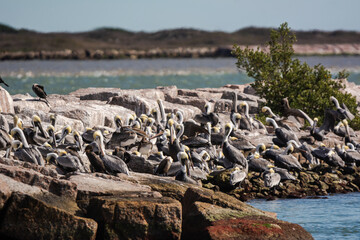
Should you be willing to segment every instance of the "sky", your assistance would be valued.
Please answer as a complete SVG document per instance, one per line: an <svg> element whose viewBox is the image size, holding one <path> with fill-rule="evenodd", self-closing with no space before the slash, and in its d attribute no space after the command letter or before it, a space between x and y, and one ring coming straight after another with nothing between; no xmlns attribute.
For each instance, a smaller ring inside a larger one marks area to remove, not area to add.
<svg viewBox="0 0 360 240"><path fill-rule="evenodd" d="M0 0L0 23L6 24L16 28L24 28L41 32L76 32L92 30L101 27L111 27L120 28L132 31L141 31L152 32L166 29L183 28L191 28L212 31L219 31L232 32L249 26L262 27L277 27L286 21L293 30L322 30L326 31L341 30L347 30L360 31L360 0L250 0L246 1L238 0L114 0Z"/></svg>

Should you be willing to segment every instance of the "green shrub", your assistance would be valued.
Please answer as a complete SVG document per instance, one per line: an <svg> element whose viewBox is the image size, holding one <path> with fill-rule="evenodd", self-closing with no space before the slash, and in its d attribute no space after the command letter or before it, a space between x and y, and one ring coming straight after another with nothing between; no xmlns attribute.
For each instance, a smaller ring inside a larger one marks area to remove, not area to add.
<svg viewBox="0 0 360 240"><path fill-rule="evenodd" d="M307 113L311 118L318 117L321 121L324 115L324 110L328 108L334 109L334 105L330 100L330 96L334 96L338 99L340 103L345 103L351 112L357 115L353 122L352 126L359 129L360 125L359 116L356 110L356 99L351 94L341 92L345 87L341 80L333 80L330 71L320 64L313 67L294 58L294 52L293 45L296 41L296 36L291 31L287 23L283 23L277 30L272 30L270 34L270 40L267 45L269 50L265 52L258 48L255 50L247 48L243 49L236 45L231 53L237 57L237 67L242 70L245 70L249 76L255 80L251 85L261 97L266 100L266 104L276 113L281 113L282 107L281 100L287 96L291 107L300 109ZM348 77L347 71L341 71L334 77L341 79Z"/></svg>

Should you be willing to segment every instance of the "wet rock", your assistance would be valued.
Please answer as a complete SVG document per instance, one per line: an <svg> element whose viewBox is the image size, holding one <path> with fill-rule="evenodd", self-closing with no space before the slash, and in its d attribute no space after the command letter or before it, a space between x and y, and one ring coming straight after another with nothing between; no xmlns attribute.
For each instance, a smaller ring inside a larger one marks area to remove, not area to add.
<svg viewBox="0 0 360 240"><path fill-rule="evenodd" d="M338 176L338 175L331 173L325 173L324 175L320 177L320 180L329 185L332 185L333 182L338 181L340 180Z"/></svg>
<svg viewBox="0 0 360 240"><path fill-rule="evenodd" d="M311 175L311 174L306 173L308 172L300 172L299 175L299 177L298 177L302 183L310 183L314 182L314 180Z"/></svg>

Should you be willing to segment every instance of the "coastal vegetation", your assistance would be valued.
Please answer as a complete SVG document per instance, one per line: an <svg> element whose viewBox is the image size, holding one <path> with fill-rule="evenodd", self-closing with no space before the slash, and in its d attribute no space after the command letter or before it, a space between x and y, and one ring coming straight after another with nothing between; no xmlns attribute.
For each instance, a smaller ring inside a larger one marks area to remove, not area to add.
<svg viewBox="0 0 360 240"><path fill-rule="evenodd" d="M282 99L287 98L291 107L300 109L309 114L312 118L316 117L322 120L325 109L332 108L332 104L329 100L331 96L335 96L340 102L345 103L352 113L356 113L357 106L355 97L350 94L343 91L345 87L342 80L350 75L344 70L333 76L330 71L320 64L311 67L306 62L302 62L298 59L294 57L294 52L293 45L296 41L296 34L292 32L287 23L282 23L278 29L270 31L270 39L267 43L269 51L267 52L260 49L245 48L235 45L232 53L237 57L237 67L242 70L245 70L247 74L255 80L251 85L262 98L266 99L266 105L270 107L275 113L282 113L282 107L281 103ZM352 123L353 128L360 129L359 113L357 113Z"/></svg>
<svg viewBox="0 0 360 240"><path fill-rule="evenodd" d="M53 32L47 33L39 32L27 29L17 29L7 25L0 24L0 47L1 51L57 51L66 49L77 50L85 49L90 50L107 50L111 49L134 50L147 50L156 48L165 49L181 47L219 47L230 46L236 43L240 45L260 45L269 40L270 28L264 28L250 27L241 29L233 32L211 31L205 31L197 29L182 28L178 29L170 29L153 32L135 32L117 28L100 28L89 31L79 32ZM331 44L360 43L360 33L352 31L336 31L328 32L316 30L312 31L295 31L299 44Z"/></svg>

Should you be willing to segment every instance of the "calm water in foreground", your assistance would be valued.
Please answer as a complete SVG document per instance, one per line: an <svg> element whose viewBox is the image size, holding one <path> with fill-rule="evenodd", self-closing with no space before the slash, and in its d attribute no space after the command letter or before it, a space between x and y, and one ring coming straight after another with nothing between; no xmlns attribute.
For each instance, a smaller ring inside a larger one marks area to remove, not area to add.
<svg viewBox="0 0 360 240"><path fill-rule="evenodd" d="M127 60L74 61L10 61L0 62L0 74L11 87L7 89L11 94L26 93L33 94L31 88L33 83L43 84L47 93L67 94L80 88L95 87L113 87L125 89L152 88L159 86L175 85L179 88L186 88L191 89L205 87L218 87L228 84L242 84L254 81L235 67L236 60L231 58L223 58L221 59L181 59ZM291 199L271 201L254 200L248 203L260 209L278 213L278 219L300 224L317 239L360 239L360 193L330 196L326 199ZM347 57L340 56L336 57L302 57L301 60L313 65L321 63L335 73L340 70L347 69L351 74L348 80L360 85L360 56L351 56Z"/></svg>
<svg viewBox="0 0 360 240"><path fill-rule="evenodd" d="M324 199L281 199L272 201L260 200L253 200L247 203L262 210L276 212L279 219L299 224L312 234L316 240L335 239L360 239L360 193L351 193L349 194L340 194L328 196Z"/></svg>

